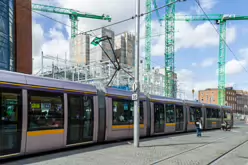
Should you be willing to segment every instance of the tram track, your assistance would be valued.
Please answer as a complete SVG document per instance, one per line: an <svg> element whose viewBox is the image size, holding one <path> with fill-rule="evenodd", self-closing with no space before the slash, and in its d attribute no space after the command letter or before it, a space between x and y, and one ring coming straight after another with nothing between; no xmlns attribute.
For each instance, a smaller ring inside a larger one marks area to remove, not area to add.
<svg viewBox="0 0 248 165"><path fill-rule="evenodd" d="M212 144L217 141L227 138L228 137L221 137L223 138L219 138L210 142L197 146L183 151L175 154L158 160L153 162L153 163L149 164L152 165L163 162L167 160L169 160L178 156L191 152L195 150L206 146ZM244 145L247 143L248 143L248 139L245 140L229 150L219 156L208 163L207 165L213 165L220 161L221 160L230 153L234 152L235 150Z"/></svg>
<svg viewBox="0 0 248 165"><path fill-rule="evenodd" d="M220 138L219 138L210 142L194 147L183 151L176 154L172 155L168 157L163 158L153 162L154 163L149 164L152 165L168 160L184 154L195 150L199 148L201 148L214 143L215 142L226 138L228 137L222 137Z"/></svg>
<svg viewBox="0 0 248 165"><path fill-rule="evenodd" d="M214 165L215 163L219 163L217 162L221 160L230 153L234 152L234 151L248 142L248 139L247 139L245 140L241 143L237 145L231 149L222 154L207 164L208 165Z"/></svg>

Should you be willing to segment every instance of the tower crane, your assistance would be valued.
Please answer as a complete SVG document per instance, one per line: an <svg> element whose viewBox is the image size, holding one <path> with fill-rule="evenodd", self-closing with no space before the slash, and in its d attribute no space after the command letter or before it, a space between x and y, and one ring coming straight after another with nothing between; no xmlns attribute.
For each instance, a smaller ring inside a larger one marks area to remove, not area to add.
<svg viewBox="0 0 248 165"><path fill-rule="evenodd" d="M146 23L145 26L145 68L146 74L144 76L144 81L146 85L150 83L149 75L147 74L151 69L151 44L152 26L151 22L152 20L152 12L151 14L152 6L153 3L154 8L157 8L157 5L156 0L146 0L146 12L148 13L145 18ZM160 20L160 16L158 10L156 10L156 14L161 25L162 21Z"/></svg>
<svg viewBox="0 0 248 165"><path fill-rule="evenodd" d="M188 21L186 22L195 21L206 21L210 20L211 21L215 21L216 24L220 25L219 31L220 36L219 41L219 47L218 66L218 104L220 105L224 105L225 103L225 95L226 75L225 69L226 57L226 21L243 20L248 20L248 16L231 15L221 14L211 14L207 15L197 15L193 16L187 15L177 15L174 19L174 20L179 21ZM172 42L174 46L174 42ZM170 41L167 41L165 42L169 42ZM170 33L175 33L173 32L172 32ZM167 40L169 39L168 37Z"/></svg>
<svg viewBox="0 0 248 165"><path fill-rule="evenodd" d="M175 10L176 4L172 2L175 0L166 0L166 3L169 4L168 8L166 9L165 22L165 96L168 97L175 97L175 88L176 84L174 79L175 69L174 52L175 32Z"/></svg>
<svg viewBox="0 0 248 165"><path fill-rule="evenodd" d="M71 38L75 38L78 33L78 18L86 18L102 20L106 20L110 22L112 18L108 15L96 15L88 13L84 13L76 10L64 8L52 6L47 5L39 4L32 3L32 10L46 12L59 14L68 15L71 21Z"/></svg>
<svg viewBox="0 0 248 165"><path fill-rule="evenodd" d="M165 8L166 10L166 24L165 28L166 38L169 38L166 43L165 54L165 67L166 65L165 72L165 95L169 97L175 97L175 91L174 93L175 83L173 78L174 72L174 33L170 32L174 32L175 25L174 27L175 8L175 3L178 2L182 2L187 0L165 0L167 5L169 5ZM152 26L151 28L152 14L151 12L152 8L152 2L155 9L157 8L157 4L156 0L146 0L146 12L148 13L146 16L146 29L145 34L146 38L145 45L145 68L146 72L149 72L151 68L151 44ZM160 25L162 25L160 17L158 10L156 10L156 14L158 18ZM145 77L145 82L149 84L149 77L147 74ZM169 71L167 71L167 68L169 68Z"/></svg>

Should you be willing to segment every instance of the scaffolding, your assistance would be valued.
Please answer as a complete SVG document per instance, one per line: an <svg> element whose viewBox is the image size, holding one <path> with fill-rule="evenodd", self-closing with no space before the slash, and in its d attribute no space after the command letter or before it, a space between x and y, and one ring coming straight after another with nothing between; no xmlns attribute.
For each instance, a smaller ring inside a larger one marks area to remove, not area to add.
<svg viewBox="0 0 248 165"><path fill-rule="evenodd" d="M116 70L113 64L108 60L106 61L94 62L84 65L85 64L78 65L75 61L71 61L66 59L60 58L57 56L45 55L44 56L42 52L41 63L41 68L37 75L44 77L46 77L63 80L78 82L86 84L91 84L97 86L98 88L102 88L106 87L112 76ZM159 73L159 69L153 69L149 72L145 71L144 63L141 59L140 64L140 82L141 92L152 95L157 95L164 96L164 74ZM134 82L134 77L133 79L134 71L134 67L129 65L124 64L120 63L121 67L126 70L124 71L122 70L118 71L116 75L108 86L123 87L127 87L131 89ZM144 76L150 77L150 82L148 85L144 80Z"/></svg>

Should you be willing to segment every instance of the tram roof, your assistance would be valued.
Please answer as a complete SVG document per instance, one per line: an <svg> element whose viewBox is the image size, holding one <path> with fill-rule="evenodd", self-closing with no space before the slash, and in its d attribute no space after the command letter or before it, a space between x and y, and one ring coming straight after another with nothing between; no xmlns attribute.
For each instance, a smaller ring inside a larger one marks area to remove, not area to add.
<svg viewBox="0 0 248 165"><path fill-rule="evenodd" d="M49 87L65 89L77 90L84 91L97 92L97 88L92 85L79 83L70 81L53 79L51 78L41 77L33 75L29 75L21 73L6 71L0 70L0 81L5 82L14 83L18 83L22 84L40 86Z"/></svg>

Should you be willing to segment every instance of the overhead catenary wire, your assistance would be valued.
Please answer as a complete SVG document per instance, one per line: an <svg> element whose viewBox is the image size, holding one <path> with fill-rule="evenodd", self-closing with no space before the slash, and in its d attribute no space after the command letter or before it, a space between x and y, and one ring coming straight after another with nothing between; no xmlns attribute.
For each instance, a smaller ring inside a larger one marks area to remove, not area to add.
<svg viewBox="0 0 248 165"><path fill-rule="evenodd" d="M224 40L222 36L220 34L218 30L208 16L204 10L201 6L200 2L197 0L195 0L196 3L202 11L203 13L211 24L221 39L222 39L226 46L232 54L237 61L242 67L245 71L246 72L248 73L248 71L240 61L234 52L231 48L227 43L226 40Z"/></svg>
<svg viewBox="0 0 248 165"><path fill-rule="evenodd" d="M78 34L86 34L90 32L98 30L104 28L119 24L135 19L138 16L134 15L130 17L114 23L107 25L97 28L86 31L83 31L79 29L77 29L80 33ZM33 12L37 14L47 18L51 20L61 24L63 25L71 28L71 26L63 22L57 20L53 18L41 13L41 12L34 11L28 7L27 7L23 5L17 4L18 5L25 9ZM154 12L158 10L160 10L172 4L177 2L178 1L180 0L175 0L175 1L168 4L166 4L160 7L154 9L148 12L142 13L140 14L140 18L141 17ZM31 0L26 0L29 1Z"/></svg>

